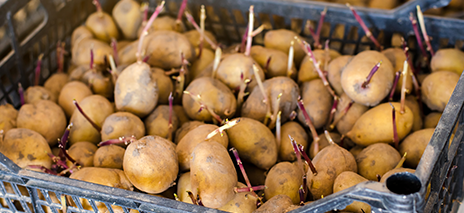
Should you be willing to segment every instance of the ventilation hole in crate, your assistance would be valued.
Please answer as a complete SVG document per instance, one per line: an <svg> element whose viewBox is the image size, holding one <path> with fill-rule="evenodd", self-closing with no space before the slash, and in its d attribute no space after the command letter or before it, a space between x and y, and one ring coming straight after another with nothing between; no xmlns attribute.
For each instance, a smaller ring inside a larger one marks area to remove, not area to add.
<svg viewBox="0 0 464 213"><path fill-rule="evenodd" d="M167 12L171 15L175 15L177 18L177 13L180 7L180 3L179 5L174 1L170 1L166 2L165 8Z"/></svg>
<svg viewBox="0 0 464 213"><path fill-rule="evenodd" d="M388 42L386 42L386 36L388 35L386 35L384 30L382 30L377 33L377 37L376 38L379 43L384 46L390 46Z"/></svg>
<svg viewBox="0 0 464 213"><path fill-rule="evenodd" d="M241 40L241 36L236 34L238 33L237 32L234 26L228 25L226 25L225 28L227 35L228 36L230 40L235 41L239 41Z"/></svg>
<svg viewBox="0 0 464 213"><path fill-rule="evenodd" d="M212 6L205 6L207 17L207 19L209 19L214 22L216 23L220 21L219 17L215 14L214 9Z"/></svg>
<svg viewBox="0 0 464 213"><path fill-rule="evenodd" d="M216 35L216 39L223 38L225 36L223 30L223 25L219 24L213 24L212 26L213 34Z"/></svg>
<svg viewBox="0 0 464 213"><path fill-rule="evenodd" d="M345 28L345 26L341 24L336 24L336 26L335 26L331 35L331 38L336 39L343 39Z"/></svg>
<svg viewBox="0 0 464 213"><path fill-rule="evenodd" d="M290 29L298 34L300 34L302 32L303 26L302 27L303 23L303 20L301 19L296 18L292 18L291 20L291 24Z"/></svg>
<svg viewBox="0 0 464 213"><path fill-rule="evenodd" d="M440 39L439 40L439 48L446 48L450 45L448 45L449 43L449 39L447 38L442 38Z"/></svg>
<svg viewBox="0 0 464 213"><path fill-rule="evenodd" d="M273 29L272 22L271 24L271 19L270 19L268 14L262 13L258 13L258 16L261 22L261 24L266 25L267 29L269 30Z"/></svg>
<svg viewBox="0 0 464 213"><path fill-rule="evenodd" d="M391 46L393 47L397 47L401 48L402 46L402 35L398 33L394 33L392 36L391 41Z"/></svg>
<svg viewBox="0 0 464 213"><path fill-rule="evenodd" d="M419 179L413 174L408 172L401 172L391 175L386 181L386 185L389 190L397 194L402 194L406 195L414 193L419 192L419 191L421 187L421 183Z"/></svg>
<svg viewBox="0 0 464 213"><path fill-rule="evenodd" d="M358 28L354 26L351 26L349 29L349 30L346 36L346 40L349 40L354 41L358 40Z"/></svg>
<svg viewBox="0 0 464 213"><path fill-rule="evenodd" d="M248 22L248 16L246 19L240 10L232 10L232 13L234 17L235 22L239 25L246 25ZM232 24L233 22L234 21L230 19L229 12L227 10L223 9L221 9L221 13L223 13L228 16L229 19L227 21L228 24Z"/></svg>
<svg viewBox="0 0 464 213"><path fill-rule="evenodd" d="M303 29L302 35L303 34L305 36L310 37L311 35L310 28L314 29L314 25L315 26L313 21L309 20L306 20L305 25Z"/></svg>
<svg viewBox="0 0 464 213"><path fill-rule="evenodd" d="M330 34L330 32L331 24L326 22L324 23L323 23L320 34L320 38L322 39L322 38L326 39L324 38L329 38ZM326 41L321 40L320 42L322 43Z"/></svg>
<svg viewBox="0 0 464 213"><path fill-rule="evenodd" d="M281 16L276 15L272 15L272 19L274 20L275 28L278 29L282 28L286 28L285 22L285 18Z"/></svg>
<svg viewBox="0 0 464 213"><path fill-rule="evenodd" d="M347 43L343 46L342 55L354 55L355 53L356 44L351 43Z"/></svg>

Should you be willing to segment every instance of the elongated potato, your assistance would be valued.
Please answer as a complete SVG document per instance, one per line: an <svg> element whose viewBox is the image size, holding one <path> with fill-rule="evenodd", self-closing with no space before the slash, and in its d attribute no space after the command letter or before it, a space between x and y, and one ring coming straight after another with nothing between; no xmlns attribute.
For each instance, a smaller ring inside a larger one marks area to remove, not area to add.
<svg viewBox="0 0 464 213"><path fill-rule="evenodd" d="M326 87L323 84L322 79L315 79L308 82L303 83L301 87L301 91L302 97L304 104L304 106L309 115L312 122L316 128L320 128L324 126L327 122L329 118L332 102L332 98ZM298 118L301 123L305 123L305 119L301 110L298 110Z"/></svg>
<svg viewBox="0 0 464 213"><path fill-rule="evenodd" d="M200 195L203 203L206 207L214 208L218 208L224 205L235 197L234 187L237 185L237 174L235 170L234 165L228 153L227 149L222 145L213 141L209 141L198 144L192 152L190 179L191 179L191 185L194 195Z"/></svg>
<svg viewBox="0 0 464 213"><path fill-rule="evenodd" d="M113 14L114 20L119 28L121 29L122 33L126 39L133 40L137 38L137 34L139 26L142 22L142 17L140 14L140 5L137 1L131 0L124 0L118 2L114 7L112 12Z"/></svg>
<svg viewBox="0 0 464 213"><path fill-rule="evenodd" d="M309 141L308 135L305 130L301 125L296 122L292 121L286 123L281 126L281 138L280 147L278 143L279 155L279 159L284 161L288 161L292 162L296 160L296 155L293 149L290 138L289 139L288 135L291 135L297 143L302 145L307 150L308 145Z"/></svg>
<svg viewBox="0 0 464 213"><path fill-rule="evenodd" d="M298 168L298 164L294 163L286 162L280 162L272 167L267 175L265 183L264 196L266 200L268 200L277 195L282 194L289 196L294 204L299 204L300 198L298 191L299 187L303 184L303 178L302 168Z"/></svg>
<svg viewBox="0 0 464 213"><path fill-rule="evenodd" d="M251 51L250 54L253 58L262 68L267 69L265 74L267 78L271 78L279 76L285 76L290 78L295 79L296 75L297 75L297 71L293 63L289 73L288 66L288 53L283 52L279 50L267 48L257 45L251 47ZM269 60L268 66L266 66Z"/></svg>
<svg viewBox="0 0 464 213"><path fill-rule="evenodd" d="M344 93L341 84L341 73L344 68L353 57L353 56L349 55L345 55L336 58L330 61L327 68L327 79L337 95L341 95Z"/></svg>
<svg viewBox="0 0 464 213"><path fill-rule="evenodd" d="M416 168L419 163L420 160L424 151L425 151L426 147L431 139L433 134L435 130L435 128L427 128L429 129L424 129L414 132L405 138L402 142L399 147L400 154L403 155L407 152L406 160L405 161L405 165L412 168Z"/></svg>

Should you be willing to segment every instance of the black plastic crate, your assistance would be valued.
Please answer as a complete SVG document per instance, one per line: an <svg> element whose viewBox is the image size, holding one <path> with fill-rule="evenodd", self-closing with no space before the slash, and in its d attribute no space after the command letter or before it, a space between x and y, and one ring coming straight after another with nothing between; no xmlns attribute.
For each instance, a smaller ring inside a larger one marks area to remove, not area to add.
<svg viewBox="0 0 464 213"><path fill-rule="evenodd" d="M464 75L462 75L415 173L412 177L403 177L394 183L420 184L417 192L401 195L390 191L387 185L376 182L367 182L318 200L296 210L294 212L323 212L343 208L355 200L370 203L373 212L448 212L456 208L462 199L464 170L460 167L464 166L463 115L462 111L464 99ZM110 212L115 212L111 206L121 206L124 213L134 209L144 212L220 212L215 210L140 193L128 191L31 171L20 168L0 153L0 212L44 212L43 207L49 207L52 212L57 212L62 207L58 200L64 195L70 195L76 206L68 206L68 212L93 212L83 209L78 198L85 198L95 207L95 202L104 202ZM218 40L227 43L239 42L246 25L249 5L255 5L256 21L260 24L265 22L269 23L275 28L289 28L303 33L306 21L317 22L324 7L328 8L325 24L329 26L322 38L331 40L332 48L336 47L341 53L349 50L355 53L367 48L373 48L373 44L363 38L364 33L347 7L343 5L295 0L279 1L271 0L190 0L188 8L196 16L202 4L206 6L207 18L206 27L217 35ZM95 10L90 0L41 0L41 7L45 12L43 21L25 38L18 37L12 19L13 14L24 6L30 0L10 0L0 6L0 26L6 25L11 46L14 50L0 60L0 103L8 102L19 108L19 97L16 86L19 82L25 87L32 84L34 64L38 55L44 53L43 73L40 79L42 83L56 68L55 44L59 41L65 41L69 45L70 36L74 28L83 23L88 15ZM381 35L379 41L386 47L391 46L390 42L394 33L398 33L407 38L414 35L408 17L410 12L414 12L416 3L424 9L445 6L450 0L423 0L406 3L394 10L377 10L361 8L356 9L368 26L372 28L374 35ZM464 21L426 16L426 25L434 47L461 45L464 40ZM181 0L166 0L166 12L175 16ZM332 35L337 26L344 26L344 36L337 38ZM110 11L116 1L102 1L104 10ZM457 129L451 144L449 139L457 123ZM149 1L152 9L158 1ZM259 37L254 42L262 42ZM426 193L430 185L430 193ZM409 42L413 47L415 42Z"/></svg>

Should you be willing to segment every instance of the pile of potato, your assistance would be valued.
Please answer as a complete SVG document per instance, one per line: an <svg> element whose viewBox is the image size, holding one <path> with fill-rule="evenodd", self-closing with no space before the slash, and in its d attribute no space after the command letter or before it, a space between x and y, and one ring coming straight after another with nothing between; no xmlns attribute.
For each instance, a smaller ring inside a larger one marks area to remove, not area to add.
<svg viewBox="0 0 464 213"><path fill-rule="evenodd" d="M68 71L59 70L41 85L31 86L24 91L24 104L17 110L8 104L0 106L0 152L23 168L119 188L141 192L231 212L285 212L365 181L385 181L387 177L397 172L407 171L413 173L464 68L464 53L457 49L439 49L430 60L430 72L425 71L414 78L412 69L402 70L406 57L402 48L392 47L381 51L367 50L354 55L343 55L329 48L309 50L301 43L304 39L292 31L280 28L265 32L264 46L251 46L251 40L219 49L213 33L186 29L186 24L168 16L162 16L149 20L144 12L145 8L133 0L121 0L116 4L111 15L99 9L89 16L85 24L74 30L71 40L71 60ZM343 212L370 212L370 206L361 202L353 202ZM318 173L312 172L308 164L301 164L300 154L308 155ZM415 79L421 85L419 102L414 85ZM302 152L295 152L291 137L299 145ZM106 205L97 202L99 211L106 212ZM393 88L397 71L402 73L397 80L397 87ZM82 201L85 209L93 209L87 201ZM230 150L237 150L241 162ZM122 212L121 207L113 206L115 212ZM67 205L76 205L71 199L67 199ZM400 99L402 92L408 95ZM391 92L393 100L387 100ZM305 111L310 119L305 119Z"/></svg>

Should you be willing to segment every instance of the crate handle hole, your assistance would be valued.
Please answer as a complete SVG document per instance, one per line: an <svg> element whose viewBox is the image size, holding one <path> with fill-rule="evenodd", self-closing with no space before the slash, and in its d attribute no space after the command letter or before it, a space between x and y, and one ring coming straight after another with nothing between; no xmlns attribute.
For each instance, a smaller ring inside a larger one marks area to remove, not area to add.
<svg viewBox="0 0 464 213"><path fill-rule="evenodd" d="M406 195L418 192L421 188L421 183L419 179L413 174L408 172L402 172L394 174L387 178L386 183L387 188L391 191L397 194L401 194Z"/></svg>

